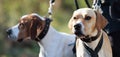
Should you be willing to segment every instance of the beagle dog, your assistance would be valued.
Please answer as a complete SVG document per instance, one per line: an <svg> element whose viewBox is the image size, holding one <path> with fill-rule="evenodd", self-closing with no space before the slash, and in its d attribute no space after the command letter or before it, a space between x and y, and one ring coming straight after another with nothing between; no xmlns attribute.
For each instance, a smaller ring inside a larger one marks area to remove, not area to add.
<svg viewBox="0 0 120 57"><path fill-rule="evenodd" d="M79 57L112 57L112 54L111 45L107 35L102 29L107 25L107 21L104 16L103 16L98 12L92 9L88 8L82 8L80 9L79 9L75 11L74 12L72 17L69 22L68 26L71 30L77 37L76 38L76 47L75 45L76 49L76 56Z"/></svg>
<svg viewBox="0 0 120 57"><path fill-rule="evenodd" d="M40 50L39 57L74 57L74 55L72 51L72 50L74 46L75 45L70 45L75 42L75 35L72 35L56 31L52 26L49 26L51 21L49 18L44 18L35 13L33 13L31 14L25 15L21 17L19 23L16 25L7 30L7 32L9 36L9 38L11 38L15 40L20 42L25 40L29 39L37 41L40 47Z"/></svg>

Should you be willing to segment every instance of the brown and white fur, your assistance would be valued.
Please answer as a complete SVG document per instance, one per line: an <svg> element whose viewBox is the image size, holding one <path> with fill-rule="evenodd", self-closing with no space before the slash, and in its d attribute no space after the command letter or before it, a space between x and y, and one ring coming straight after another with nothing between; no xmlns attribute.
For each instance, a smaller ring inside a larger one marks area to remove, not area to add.
<svg viewBox="0 0 120 57"><path fill-rule="evenodd" d="M75 42L75 35L65 34L67 33L62 33L57 31L51 26L50 26L48 31L44 38L39 41L38 40L39 47L40 45L40 50L39 57L74 57L74 55L72 51L74 45L70 45ZM32 40L38 36L44 28L45 26L45 18L42 17L35 13L33 13L31 14L25 15L21 17L20 21L17 25L12 27L10 29L9 28L7 32L8 32L10 38L11 38L18 41L23 41L27 39L31 39Z"/></svg>
<svg viewBox="0 0 120 57"><path fill-rule="evenodd" d="M102 36L103 33L103 44L99 52L98 51L98 56L101 57L112 57L112 52L110 42L107 35L102 29L106 26L107 22L107 21L99 12L92 10L94 9L86 8L82 8L80 9L79 9L75 11L74 12L72 18L70 20L68 25L69 27L72 31L78 38L84 38L84 36L86 36L93 37L97 35L97 33L100 33L99 37L95 40L91 42L85 42L80 39L76 40L76 56L79 57L91 57L87 52L84 46L83 47L83 42L89 47L93 50L95 49L97 45L100 40L100 39ZM75 28L76 25L80 25L79 26L76 30Z"/></svg>

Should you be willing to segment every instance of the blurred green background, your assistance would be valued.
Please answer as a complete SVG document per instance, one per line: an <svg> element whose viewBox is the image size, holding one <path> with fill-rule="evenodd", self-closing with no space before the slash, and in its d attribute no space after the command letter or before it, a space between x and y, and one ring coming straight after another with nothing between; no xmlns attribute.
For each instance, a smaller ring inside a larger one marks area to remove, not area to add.
<svg viewBox="0 0 120 57"><path fill-rule="evenodd" d="M20 17L26 14L33 13L37 13L42 16L45 16L47 14L49 5L49 0L0 0L0 57L38 57L39 51L39 47L37 43L38 42L32 41L25 41L21 43L16 42L11 40L8 38L7 39L6 29L7 29L12 26L16 24L17 24L18 21ZM73 12L76 8L74 2L74 0L56 0L55 3L53 10L53 14L52 19L53 19L52 26L57 30L63 32L70 33L70 29L69 31L67 24L68 26L68 22L71 17ZM85 1L83 0L78 0L80 8L85 7L86 7Z"/></svg>

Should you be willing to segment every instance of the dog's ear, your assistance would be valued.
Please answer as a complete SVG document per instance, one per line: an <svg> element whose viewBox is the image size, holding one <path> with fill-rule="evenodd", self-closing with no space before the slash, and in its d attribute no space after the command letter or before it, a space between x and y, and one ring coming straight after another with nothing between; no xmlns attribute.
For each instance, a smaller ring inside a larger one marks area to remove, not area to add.
<svg viewBox="0 0 120 57"><path fill-rule="evenodd" d="M106 18L101 14L99 12L95 11L96 15L96 26L98 30L104 29L104 28L107 24L108 22Z"/></svg>
<svg viewBox="0 0 120 57"><path fill-rule="evenodd" d="M72 30L72 19L70 19L68 23L68 28Z"/></svg>
<svg viewBox="0 0 120 57"><path fill-rule="evenodd" d="M43 27L41 21L37 16L34 16L30 18L33 18L31 20L30 33L31 39L33 39L33 41L36 37L39 29L40 31Z"/></svg>

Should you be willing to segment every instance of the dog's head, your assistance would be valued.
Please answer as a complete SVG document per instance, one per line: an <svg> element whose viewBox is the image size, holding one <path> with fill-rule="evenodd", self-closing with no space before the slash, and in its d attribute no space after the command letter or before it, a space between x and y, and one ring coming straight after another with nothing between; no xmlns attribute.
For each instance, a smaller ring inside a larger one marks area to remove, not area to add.
<svg viewBox="0 0 120 57"><path fill-rule="evenodd" d="M72 18L70 20L68 25L70 29L71 29L73 33L77 35L78 37L87 36L91 36L91 37L96 35L98 31L99 31L105 27L107 23L107 21L100 13L93 10L94 9L86 8L81 8L83 9L79 9L75 11L74 12Z"/></svg>
<svg viewBox="0 0 120 57"><path fill-rule="evenodd" d="M25 15L21 17L19 23L16 25L8 29L7 32L9 36L9 38L11 38L18 41L22 41L26 39L33 39L37 37L39 33L40 35L41 32L44 28L45 22L45 18L42 17L35 13L33 13L31 14Z"/></svg>

